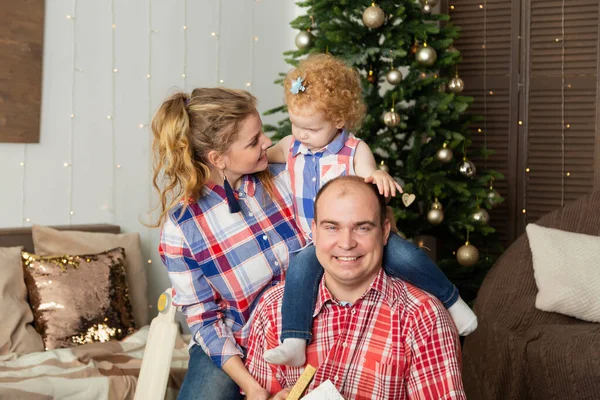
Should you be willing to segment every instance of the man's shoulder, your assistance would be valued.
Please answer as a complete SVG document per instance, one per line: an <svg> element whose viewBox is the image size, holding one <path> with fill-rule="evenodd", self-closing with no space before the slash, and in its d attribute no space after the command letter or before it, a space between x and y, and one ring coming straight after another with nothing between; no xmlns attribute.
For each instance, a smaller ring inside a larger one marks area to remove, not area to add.
<svg viewBox="0 0 600 400"><path fill-rule="evenodd" d="M282 282L265 291L259 303L258 310L262 313L271 314L275 313L279 310L283 299L284 289L284 282Z"/></svg>
<svg viewBox="0 0 600 400"><path fill-rule="evenodd" d="M397 294L397 299L402 302L402 308L407 315L413 315L425 313L437 313L437 311L445 309L441 302L434 296L427 292L409 283L398 278L389 277L393 283L394 290Z"/></svg>

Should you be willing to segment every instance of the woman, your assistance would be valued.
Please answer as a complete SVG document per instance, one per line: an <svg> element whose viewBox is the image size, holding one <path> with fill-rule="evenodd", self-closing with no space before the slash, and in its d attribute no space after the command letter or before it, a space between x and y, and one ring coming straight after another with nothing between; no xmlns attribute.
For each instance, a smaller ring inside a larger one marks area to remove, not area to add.
<svg viewBox="0 0 600 400"><path fill-rule="evenodd" d="M152 122L154 138L153 148L156 159L153 182L160 195L160 219L157 225L162 224L159 252L168 270L174 293L174 304L181 306L193 336L188 370L179 395L179 399L241 399L240 388L251 399L266 399L268 394L247 371L243 364L244 346L249 330L251 313L264 291L282 281L288 264L290 253L303 247L305 242L293 219L292 199L284 171L274 176L268 169L266 151L272 142L262 133L262 123L256 108L256 99L246 91L213 88L195 90L189 95L182 93L175 94L163 103Z"/></svg>

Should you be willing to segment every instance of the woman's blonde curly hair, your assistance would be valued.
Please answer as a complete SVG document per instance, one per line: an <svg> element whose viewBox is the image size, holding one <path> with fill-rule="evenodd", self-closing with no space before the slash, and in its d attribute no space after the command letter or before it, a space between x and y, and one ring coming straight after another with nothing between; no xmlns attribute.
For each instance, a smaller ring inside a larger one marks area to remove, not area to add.
<svg viewBox="0 0 600 400"><path fill-rule="evenodd" d="M354 132L359 129L365 116L366 108L364 103L360 77L357 71L338 59L329 54L314 54L299 63L297 67L288 73L284 83L286 105L297 112L307 108L324 114L325 119L335 124L342 122L346 129ZM301 77L305 90L294 94L290 91L292 83Z"/></svg>
<svg viewBox="0 0 600 400"><path fill-rule="evenodd" d="M158 207L160 214L157 222L147 226L158 227L167 218L169 211L183 201L182 215L188 204L195 202L200 198L202 187L210 180L211 172L207 158L209 152L213 150L224 154L237 139L239 130L244 120L249 116L256 113L256 98L246 91L221 88L197 88L190 94L180 92L173 95L161 105L152 121L154 164L153 185L159 194L160 203ZM265 170L255 174L263 183L268 193L273 194L273 185L269 171Z"/></svg>

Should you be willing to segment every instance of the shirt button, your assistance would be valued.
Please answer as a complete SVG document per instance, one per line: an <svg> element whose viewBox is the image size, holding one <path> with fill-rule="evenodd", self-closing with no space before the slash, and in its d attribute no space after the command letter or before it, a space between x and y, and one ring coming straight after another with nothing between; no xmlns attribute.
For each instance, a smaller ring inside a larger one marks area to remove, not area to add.
<svg viewBox="0 0 600 400"><path fill-rule="evenodd" d="M314 182L316 182L316 177L313 177L312 180Z"/></svg>
<svg viewBox="0 0 600 400"><path fill-rule="evenodd" d="M274 266L279 266L279 264L276 260L274 264L276 265Z"/></svg>
<svg viewBox="0 0 600 400"><path fill-rule="evenodd" d="M356 310L354 308L351 312L352 315L356 314Z"/></svg>
<svg viewBox="0 0 600 400"><path fill-rule="evenodd" d="M347 346L347 343L343 343L342 346L344 348L348 347Z"/></svg>
<svg viewBox="0 0 600 400"><path fill-rule="evenodd" d="M263 240L267 240L268 239L267 235L263 235L262 238Z"/></svg>
<svg viewBox="0 0 600 400"><path fill-rule="evenodd" d="M253 216L254 215L251 211L249 214L249 216Z"/></svg>
<svg viewBox="0 0 600 400"><path fill-rule="evenodd" d="M336 383L339 379L340 378L336 375L334 378L334 380Z"/></svg>
<svg viewBox="0 0 600 400"><path fill-rule="evenodd" d="M363 364L366 362L366 358L363 357L361 360L361 364L362 362Z"/></svg>

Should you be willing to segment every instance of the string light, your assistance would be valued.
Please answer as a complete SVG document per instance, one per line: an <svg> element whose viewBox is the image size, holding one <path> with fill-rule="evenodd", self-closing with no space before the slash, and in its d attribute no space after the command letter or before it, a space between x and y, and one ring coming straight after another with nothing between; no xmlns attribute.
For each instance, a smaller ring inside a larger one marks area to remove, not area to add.
<svg viewBox="0 0 600 400"><path fill-rule="evenodd" d="M112 165L116 165L116 138L115 121L111 116L115 115L116 111L116 77L114 73L111 78L112 87L111 98L111 115L107 116L110 121L111 137L111 146L112 150L111 155L111 159ZM115 210L117 202L116 187L116 170L114 167L112 171L111 190L110 188L112 206L105 209L105 210L110 212L112 216L112 222L116 223L116 215ZM116 63L116 33L114 29L111 32L111 52L113 72L117 72L118 70L115 65ZM111 20L113 28L116 21L115 0L111 0Z"/></svg>
<svg viewBox="0 0 600 400"><path fill-rule="evenodd" d="M152 90L150 78L152 71L152 46L153 42L152 37L152 33L158 33L152 27L152 0L148 0L148 25L150 33L148 37L148 59L147 90L148 100L147 121L151 121L152 115ZM147 186L148 190L148 210L150 210L152 206L152 178L153 174L152 167L152 154L151 147L152 149L151 136L153 135L148 135L148 182ZM150 252L152 247L152 239L150 227L147 227L148 252ZM147 263L152 263L149 259ZM141 129L144 126L140 126Z"/></svg>
<svg viewBox="0 0 600 400"><path fill-rule="evenodd" d="M254 75L254 63L255 43L258 38L255 34L252 38L253 40L250 41L251 46L250 53L250 58L249 79L247 83L246 81L246 86L250 92L253 92L252 87L252 83ZM255 3L252 8L251 23L252 28L255 29L256 24L255 23L256 5L258 2L258 0Z"/></svg>
<svg viewBox="0 0 600 400"><path fill-rule="evenodd" d="M23 170L22 172L21 187L21 201L22 205L21 210L21 217L22 221L28 222L32 221L30 219L25 217L26 199L25 185L26 179L26 170L25 166L27 162L28 149L28 145L24 143L23 149L22 162L19 163Z"/></svg>
<svg viewBox="0 0 600 400"><path fill-rule="evenodd" d="M561 118L562 122L561 127L561 165L563 173L561 179L561 207L564 206L565 194L565 122L565 47L563 39L565 36L565 0L562 0L561 8L561 81Z"/></svg>
<svg viewBox="0 0 600 400"><path fill-rule="evenodd" d="M70 149L69 159L72 161L74 157L74 126L73 122L75 115L75 77L76 73L82 71L77 68L77 26L75 22L72 25L73 44L72 45L72 71L71 94L71 111L70 116L71 122L69 132L69 151ZM73 208L73 187L74 173L73 168L69 168L69 179L68 202L68 209L70 210L68 218L69 225L72 225L72 216L74 215ZM74 0L73 11L73 15L78 15L77 14L78 1ZM67 19L75 19L72 15L71 17Z"/></svg>
<svg viewBox="0 0 600 400"><path fill-rule="evenodd" d="M185 0L183 5L184 9L183 41L183 71L182 75L184 92L187 92L187 58L188 44L187 23L188 7L188 2L189 1Z"/></svg>
<svg viewBox="0 0 600 400"><path fill-rule="evenodd" d="M220 54L221 50L219 34L220 34L222 15L222 0L218 0L218 6L217 29L217 33L212 31L212 36L216 37L217 41L216 46L216 79L218 83L220 80Z"/></svg>

